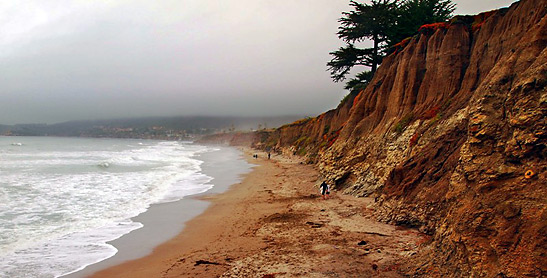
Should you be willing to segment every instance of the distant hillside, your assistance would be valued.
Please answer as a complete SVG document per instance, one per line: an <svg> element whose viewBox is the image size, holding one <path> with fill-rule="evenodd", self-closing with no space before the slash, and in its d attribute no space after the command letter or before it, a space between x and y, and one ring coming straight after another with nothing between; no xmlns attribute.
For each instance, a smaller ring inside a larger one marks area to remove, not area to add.
<svg viewBox="0 0 547 278"><path fill-rule="evenodd" d="M256 117L224 117L202 116L158 117L103 120L87 121L72 121L54 124L24 124L8 126L9 125L0 125L0 134L4 135L25 136L65 136L90 137L147 138L155 138L159 139L171 137L181 137L189 135L204 134L233 131L246 131L278 127L284 123L291 122L303 116Z"/></svg>

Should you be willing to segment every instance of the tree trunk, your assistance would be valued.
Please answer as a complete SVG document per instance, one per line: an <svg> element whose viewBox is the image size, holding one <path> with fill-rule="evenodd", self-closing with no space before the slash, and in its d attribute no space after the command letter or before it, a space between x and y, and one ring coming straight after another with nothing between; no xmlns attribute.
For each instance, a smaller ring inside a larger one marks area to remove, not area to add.
<svg viewBox="0 0 547 278"><path fill-rule="evenodd" d="M374 74L377 68L378 62L378 55L379 39L377 35L375 35L377 34L373 35L373 40L374 44L373 48L373 52L371 72Z"/></svg>

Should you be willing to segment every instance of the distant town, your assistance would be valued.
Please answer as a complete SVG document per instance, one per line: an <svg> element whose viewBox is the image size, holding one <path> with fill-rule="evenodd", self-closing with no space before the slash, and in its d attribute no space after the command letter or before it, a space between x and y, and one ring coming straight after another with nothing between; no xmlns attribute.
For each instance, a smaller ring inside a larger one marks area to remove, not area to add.
<svg viewBox="0 0 547 278"><path fill-rule="evenodd" d="M144 139L167 140L192 140L199 136L216 133L224 133L238 131L250 131L276 127L296 120L303 117L301 116L265 117L209 117L201 116L199 117L177 117L126 119L105 120L95 121L76 121L53 124L34 124L0 125L0 135L5 136L53 136L76 137L107 138L125 138Z"/></svg>
<svg viewBox="0 0 547 278"><path fill-rule="evenodd" d="M77 134L52 134L45 132L36 132L36 130L27 126L22 128L19 125L18 128L7 130L0 134L4 136L69 136L80 137L103 138L126 138L145 139L168 140L186 140L194 138L197 135L220 132L224 132L223 130L207 129L192 130L190 133L185 130L175 130L166 128L162 126L140 127L141 128L125 127L95 126L89 129L83 131Z"/></svg>

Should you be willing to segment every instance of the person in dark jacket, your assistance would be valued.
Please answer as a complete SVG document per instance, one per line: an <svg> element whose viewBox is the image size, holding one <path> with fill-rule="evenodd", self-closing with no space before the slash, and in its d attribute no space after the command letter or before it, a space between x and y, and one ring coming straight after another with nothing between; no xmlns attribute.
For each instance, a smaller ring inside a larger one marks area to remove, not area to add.
<svg viewBox="0 0 547 278"><path fill-rule="evenodd" d="M330 194L330 189L328 184L324 181L323 181L320 186L320 189L322 196L323 199L327 199L329 194Z"/></svg>

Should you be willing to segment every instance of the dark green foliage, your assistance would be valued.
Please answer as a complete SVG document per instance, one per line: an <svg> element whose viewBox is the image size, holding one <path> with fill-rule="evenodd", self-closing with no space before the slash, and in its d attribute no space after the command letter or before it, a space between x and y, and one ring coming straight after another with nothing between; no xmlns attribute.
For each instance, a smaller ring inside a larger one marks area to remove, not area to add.
<svg viewBox="0 0 547 278"><path fill-rule="evenodd" d="M298 146L302 146L301 145L305 146L310 139L311 138L305 137L307 136L303 136L299 138L295 141L294 145Z"/></svg>
<svg viewBox="0 0 547 278"><path fill-rule="evenodd" d="M359 92L362 90L364 90L371 80L374 75L375 74L371 71L362 71L364 72L357 73L355 77L349 80L344 88L344 89L349 90L351 91L349 92Z"/></svg>
<svg viewBox="0 0 547 278"><path fill-rule="evenodd" d="M306 155L308 150L305 148L303 147L299 149L296 154L299 156L304 156Z"/></svg>
<svg viewBox="0 0 547 278"><path fill-rule="evenodd" d="M328 133L330 130L330 124L329 126L328 124L324 126L323 133L322 132L323 135Z"/></svg>
<svg viewBox="0 0 547 278"><path fill-rule="evenodd" d="M453 25L459 24L470 25L472 24L474 20L474 16L466 15L456 15L458 16L454 16L450 21L450 24Z"/></svg>
<svg viewBox="0 0 547 278"><path fill-rule="evenodd" d="M354 66L358 65L371 67L373 64L373 60L371 56L371 49L363 49L357 48L352 44L348 44L347 46L341 47L336 51L329 53L334 57L331 61L327 63L328 69L331 73L331 76L336 83L345 79L345 77Z"/></svg>
<svg viewBox="0 0 547 278"><path fill-rule="evenodd" d="M344 12L342 17L339 21L341 25L337 34L340 39L347 43L347 46L342 47L337 51L329 53L334 57L327 65L333 79L336 83L343 80L353 66L358 65L370 67L372 74L376 71L377 66L380 64L387 46L388 36L387 32L392 28L396 21L396 0L372 0L371 4L362 4L351 0L350 5L356 10L349 12ZM373 47L361 49L355 47L354 43L363 41L368 39L373 41Z"/></svg>
<svg viewBox="0 0 547 278"><path fill-rule="evenodd" d="M397 25L390 31L389 40L389 46L393 45L408 37L413 35L423 25L432 23L443 22L449 19L452 13L455 9L455 4L453 4L451 0L408 0L401 3L398 11L399 15Z"/></svg>
<svg viewBox="0 0 547 278"><path fill-rule="evenodd" d="M393 131L394 132L397 134L401 134L406 128L414 119L414 115L413 114L409 114L405 116L394 126Z"/></svg>
<svg viewBox="0 0 547 278"><path fill-rule="evenodd" d="M346 42L354 42L366 40L366 38L379 40L379 42L387 40L388 35L387 31L395 25L395 20L397 9L397 1L393 0L372 0L370 4L362 4L355 1L351 1L350 4L356 10L349 12L343 12L344 17L339 20L341 26L339 29L338 36Z"/></svg>
<svg viewBox="0 0 547 278"><path fill-rule="evenodd" d="M333 57L327 64L328 70L331 74L332 79L336 82L343 81L354 66L364 66L371 69L358 74L346 84L346 89L353 91L359 91L365 88L371 80L378 66L385 55L389 53L390 48L402 40L415 34L420 26L431 23L446 21L455 9L455 4L450 0L372 0L370 4L351 1L350 6L355 10L342 13L343 17L339 19L341 25L337 34L340 39L347 44L336 51L330 53ZM360 48L355 45L366 40L373 41L373 47Z"/></svg>

